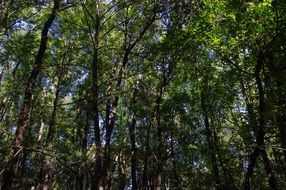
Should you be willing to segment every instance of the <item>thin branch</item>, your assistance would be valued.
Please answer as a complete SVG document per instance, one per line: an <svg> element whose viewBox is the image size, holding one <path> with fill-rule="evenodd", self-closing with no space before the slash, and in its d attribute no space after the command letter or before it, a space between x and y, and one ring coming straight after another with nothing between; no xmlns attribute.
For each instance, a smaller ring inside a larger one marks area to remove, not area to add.
<svg viewBox="0 0 286 190"><path fill-rule="evenodd" d="M43 150L34 148L26 147L21 147L20 151L22 149L30 151L38 152L54 158L55 158L55 160L59 162L59 163L65 167L70 171L75 174L77 174L77 171L75 171L67 165L66 165L64 161L63 161L54 154L52 153L47 152Z"/></svg>
<svg viewBox="0 0 286 190"><path fill-rule="evenodd" d="M233 66L239 71L242 73L252 76L254 76L254 74L252 73L250 73L242 69L230 59L225 56L223 56L221 57L221 61L222 61L226 63L228 63Z"/></svg>

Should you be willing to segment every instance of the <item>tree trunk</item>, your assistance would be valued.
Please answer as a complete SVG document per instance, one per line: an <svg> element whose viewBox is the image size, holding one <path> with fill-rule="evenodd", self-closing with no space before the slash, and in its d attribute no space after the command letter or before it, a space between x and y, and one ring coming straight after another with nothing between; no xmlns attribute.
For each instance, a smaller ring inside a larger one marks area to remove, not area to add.
<svg viewBox="0 0 286 190"><path fill-rule="evenodd" d="M157 130L157 141L156 160L155 174L154 185L154 190L159 190L161 189L162 181L163 163L163 153L164 155L163 148L164 147L163 140L163 133L161 123L161 110L160 106L161 104L164 88L166 85L164 80L158 87L157 94L155 109L155 115Z"/></svg>
<svg viewBox="0 0 286 190"><path fill-rule="evenodd" d="M286 170L286 111L285 113L286 107L286 81L285 83L286 69L284 68L279 68L284 66L278 66L278 68L274 70L272 74L275 78L277 87L277 93L278 97L277 104L278 109L277 116L277 123L280 135L280 142L283 153L284 159L282 167ZM285 181L286 179L286 174L285 176Z"/></svg>
<svg viewBox="0 0 286 190"><path fill-rule="evenodd" d="M164 136L163 128L161 124L161 107L163 94L166 87L169 83L171 79L173 69L174 65L166 63L163 63L163 65L161 65L163 71L162 76L162 78L157 87L156 97L155 108L154 106L155 113L155 117L157 129L157 143L156 158L156 162L157 168L156 166L155 171L154 190L160 190L162 185L163 172L163 168L165 159L164 156L165 152L164 147ZM167 67L167 69L164 68Z"/></svg>
<svg viewBox="0 0 286 190"><path fill-rule="evenodd" d="M64 63L64 59L63 59L61 67L59 73L57 73L58 80L56 85L56 89L55 96L53 103L53 107L51 117L49 124L48 133L45 145L46 149L47 147L48 152L52 151L52 149L53 145L52 145L55 134L55 130L57 115L58 104L60 99L61 83L61 82L63 75ZM37 188L40 190L48 190L49 188L50 181L51 175L50 177L50 172L52 168L52 164L53 160L48 156L46 155L44 158L44 165L41 171L40 178L40 186Z"/></svg>
<svg viewBox="0 0 286 190"><path fill-rule="evenodd" d="M92 182L91 183L91 189L94 190L98 190L99 188L99 184L102 173L101 146L101 135L99 121L99 117L98 98L99 94L98 83L99 61L98 55L99 47L99 45L100 22L101 22L99 14L99 7L98 2L96 2L95 7L95 15L96 13L95 21L95 29L93 39L93 45L94 47L93 51L92 72L92 83L91 87L92 101L92 115L94 126L94 132L96 149L95 156L95 167L91 177Z"/></svg>
<svg viewBox="0 0 286 190"><path fill-rule="evenodd" d="M284 80L284 82L280 81L278 81L282 79L277 79L278 95L278 108L277 123L280 135L280 142L283 154L284 158L282 162L282 166L284 169L285 172L286 168L286 111L285 113L286 107L286 85ZM286 172L284 175L284 179L286 182ZM286 72L285 75L286 77Z"/></svg>
<svg viewBox="0 0 286 190"><path fill-rule="evenodd" d="M106 143L104 149L104 156L103 171L103 175L102 175L105 179L103 180L104 186L104 190L108 190L110 189L111 179L111 165L110 161L111 147L111 143L112 133L115 126L116 119L116 115L117 107L119 99L119 93L121 90L121 86L123 78L124 71L128 61L129 50L126 50L124 55L122 64L119 71L118 76L116 87L116 93L117 93L114 98L114 101L112 102L110 116L106 116L110 118L110 123L107 123L106 128L106 134L105 139ZM107 122L109 119L106 118Z"/></svg>
<svg viewBox="0 0 286 190"><path fill-rule="evenodd" d="M13 179L16 177L18 160L19 160L19 155L22 149L22 144L25 132L28 126L28 122L31 105L32 96L37 78L41 70L43 59L47 46L48 36L48 32L56 16L58 9L59 11L60 0L54 0L54 5L50 14L47 21L45 23L41 35L40 47L35 58L35 60L26 88L24 97L24 101L22 106L19 118L15 137L12 149L10 155L10 161L9 165L5 170L3 176L2 189L9 190L12 188L13 183Z"/></svg>
<svg viewBox="0 0 286 190"><path fill-rule="evenodd" d="M256 162L257 159L259 155L259 149L260 148L256 147L253 152L252 152L250 156L248 165L247 170L247 171L244 182L244 190L250 190L250 188L252 181L253 172Z"/></svg>
<svg viewBox="0 0 286 190"><path fill-rule="evenodd" d="M82 130L82 122L80 122L84 120L80 119L79 120L78 127L81 132L79 135L81 143L81 152L82 156L86 156L86 152L88 147L88 140L89 124L90 126L89 119L89 110L86 110L86 112L85 116L86 116L84 124L84 128ZM84 162L81 162L78 171L78 175L76 179L76 189L81 190L87 189L87 187L84 187L84 178L89 176L85 176L86 174L85 169L86 171L86 167ZM80 110L79 117L83 117L81 115L81 109L83 108L79 108Z"/></svg>
<svg viewBox="0 0 286 190"><path fill-rule="evenodd" d="M133 116L129 129L129 134L131 146L131 174L132 186L132 190L137 190L137 174L136 176L137 170L137 155L136 138L136 130L135 132L136 121L135 116Z"/></svg>
<svg viewBox="0 0 286 190"><path fill-rule="evenodd" d="M124 155L122 151L120 151L118 158L118 162L119 178L119 183L118 190L123 190L125 189L126 181L126 171L125 160Z"/></svg>
<svg viewBox="0 0 286 190"><path fill-rule="evenodd" d="M145 148L143 162L144 163L143 166L142 183L141 182L142 189L147 190L148 190L148 179L149 173L148 168L149 164L150 150L151 131L152 124L152 120L153 116L151 116L150 121L147 127L146 139L145 144Z"/></svg>
<svg viewBox="0 0 286 190"><path fill-rule="evenodd" d="M263 65L263 51L260 51L259 55L258 56L256 64L255 72L254 74L257 86L258 92L258 111L259 115L258 122L250 122L252 123L256 123L256 126L253 126L257 129L256 140L257 147L254 150L249 159L249 163L246 175L244 184L244 188L245 190L249 190L251 185L251 178L253 174L253 168L254 170L256 160L260 153L261 153L263 160L264 167L268 178L269 186L272 189L277 189L276 179L273 174L267 154L265 150L264 138L265 134L265 128L266 122L265 115L266 111L265 106L265 93L263 88L262 81L260 75ZM254 116L249 116L249 118L254 118ZM248 113L249 115L253 113Z"/></svg>
<svg viewBox="0 0 286 190"><path fill-rule="evenodd" d="M174 182L170 184L172 184L172 186L176 187L177 190L182 190L182 185L180 184L180 180L177 170L177 162L175 150L175 141L172 131L171 132L171 136L170 149L171 153L172 165L173 171L172 171L174 179L173 178Z"/></svg>
<svg viewBox="0 0 286 190"><path fill-rule="evenodd" d="M276 89L277 99L276 104L277 108L276 115L277 124L279 132L280 143L282 151L282 157L284 157L281 166L282 164L282 171L286 169L286 111L285 113L286 107L286 81L285 83L286 70L284 62L280 60L281 58L285 57L284 52L282 49L276 49L272 47L267 47L266 51L266 55L269 61L269 63L265 66L269 67L270 72L276 84ZM278 42L278 40L285 40L285 36L275 36L279 38L274 38L273 42ZM286 172L284 176L284 181L286 181Z"/></svg>
<svg viewBox="0 0 286 190"><path fill-rule="evenodd" d="M106 126L106 131L104 153L104 159L102 172L104 190L108 190L110 189L111 179L111 160L110 156L111 152L111 140L114 127L115 127L117 107L119 99L119 93L121 92L122 88L123 75L127 66L129 54L133 49L140 41L143 37L148 28L149 28L154 21L155 19L155 12L154 12L151 17L151 18L146 21L143 26L136 39L132 42L129 41L128 32L128 22L129 18L128 18L126 18L124 35L124 47L125 51L123 57L121 66L118 73L118 78L116 82L115 90L116 94L113 101L112 101L110 109L111 109L110 115L106 116L106 120L110 120L110 121ZM127 9L127 17L128 17L128 7Z"/></svg>
<svg viewBox="0 0 286 190"><path fill-rule="evenodd" d="M101 173L101 138L100 133L99 118L98 99L98 53L98 49L95 49L93 60L92 69L92 104L93 108L92 110L94 126L95 143L96 147L95 160L95 166L94 171L92 175L92 184L91 189L94 190L98 190L99 188L99 184ZM98 43L98 34L96 38L97 40ZM97 35L99 31L100 30L97 30Z"/></svg>
<svg viewBox="0 0 286 190"><path fill-rule="evenodd" d="M210 156L212 168L213 176L215 181L215 185L216 189L221 189L221 182L220 175L217 162L216 153L212 135L209 122L208 114L208 110L206 102L207 98L207 97L204 93L208 92L207 91L207 84L203 84L204 87L203 88L201 94L201 105L203 113L205 129L206 136L209 149ZM207 82L206 80L205 82Z"/></svg>
<svg viewBox="0 0 286 190"><path fill-rule="evenodd" d="M265 94L262 83L260 75L263 65L263 53L262 50L258 56L256 68L255 73L255 77L258 89L259 107L258 105L259 115L259 121L257 139L257 145L260 149L260 152L262 156L265 169L268 179L269 185L271 189L277 189L276 180L273 174L272 175L272 170L270 164L265 148L264 142L265 130L266 121L265 116L266 111L265 106Z"/></svg>
<svg viewBox="0 0 286 190"><path fill-rule="evenodd" d="M268 182L271 189L277 189L277 184L276 186L277 182L276 179L273 174L272 171L269 158L268 158L265 148L261 149L260 150L263 161L267 177L268 177Z"/></svg>
<svg viewBox="0 0 286 190"><path fill-rule="evenodd" d="M131 122L129 125L129 135L131 147L131 174L132 186L132 190L137 190L137 178L136 174L137 170L137 155L136 138L136 133L135 129L136 125L136 118L135 120L136 115L134 109L133 111L133 117ZM133 94L132 103L134 107L136 105L137 93L138 89L135 87Z"/></svg>

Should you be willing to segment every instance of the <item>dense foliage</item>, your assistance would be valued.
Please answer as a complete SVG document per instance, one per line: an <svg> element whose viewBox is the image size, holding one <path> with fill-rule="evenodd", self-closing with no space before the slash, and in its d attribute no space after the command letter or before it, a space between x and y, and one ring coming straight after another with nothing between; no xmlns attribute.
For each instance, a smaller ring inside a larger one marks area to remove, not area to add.
<svg viewBox="0 0 286 190"><path fill-rule="evenodd" d="M181 190L198 189L286 189L286 2L277 0L135 0L5 0L0 2L0 170L2 190L19 189L79 189L105 190L116 189L148 190L173 189Z"/></svg>

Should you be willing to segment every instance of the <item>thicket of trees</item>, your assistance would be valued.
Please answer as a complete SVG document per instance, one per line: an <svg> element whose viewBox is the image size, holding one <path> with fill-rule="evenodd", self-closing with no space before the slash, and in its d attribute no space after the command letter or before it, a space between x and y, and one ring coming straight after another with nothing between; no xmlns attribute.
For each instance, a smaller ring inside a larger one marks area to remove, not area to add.
<svg viewBox="0 0 286 190"><path fill-rule="evenodd" d="M95 190L126 189L138 190L245 189L286 189L286 10L286 1L271 0L117 0L1 0L0 5L0 156L1 190L20 189L64 189L77 190L90 189Z"/></svg>

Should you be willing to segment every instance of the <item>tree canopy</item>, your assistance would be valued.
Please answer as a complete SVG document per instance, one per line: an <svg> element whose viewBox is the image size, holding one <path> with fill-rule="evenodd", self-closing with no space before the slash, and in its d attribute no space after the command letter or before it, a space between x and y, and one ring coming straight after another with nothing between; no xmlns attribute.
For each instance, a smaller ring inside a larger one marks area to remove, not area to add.
<svg viewBox="0 0 286 190"><path fill-rule="evenodd" d="M132 189L139 190L246 189L286 189L286 172L286 2L277 0L135 0L5 0L0 2L0 158L1 190L23 189L116 190Z"/></svg>

